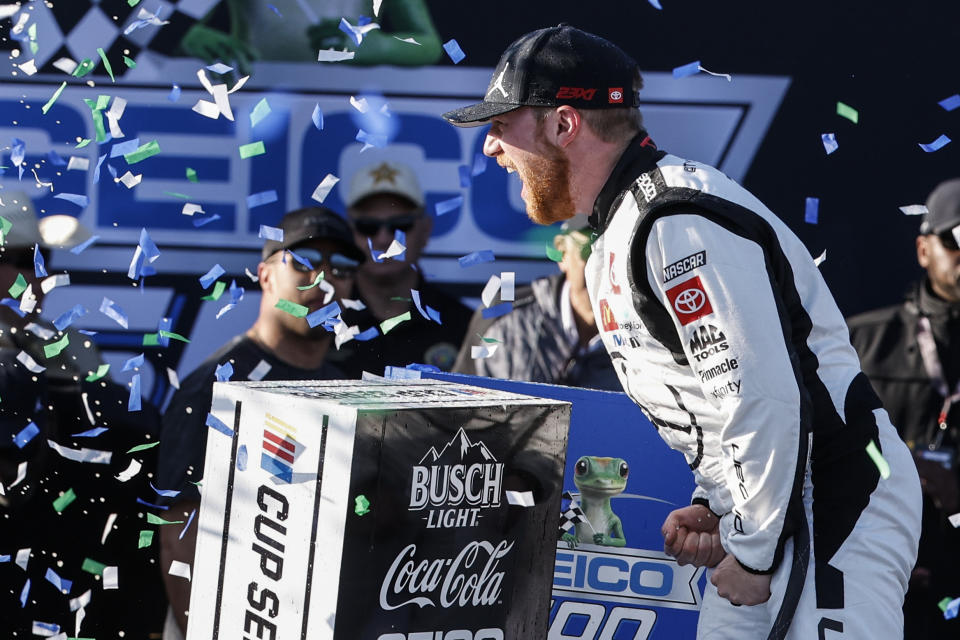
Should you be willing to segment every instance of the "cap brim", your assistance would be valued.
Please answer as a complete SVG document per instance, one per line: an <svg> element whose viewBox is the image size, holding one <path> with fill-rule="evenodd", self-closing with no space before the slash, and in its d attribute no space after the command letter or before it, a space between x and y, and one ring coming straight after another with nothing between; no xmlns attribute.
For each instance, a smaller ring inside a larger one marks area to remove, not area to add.
<svg viewBox="0 0 960 640"><path fill-rule="evenodd" d="M442 117L450 123L459 127L476 127L484 124L494 117L517 109L524 105L486 102L481 102L476 104L467 106L444 113Z"/></svg>

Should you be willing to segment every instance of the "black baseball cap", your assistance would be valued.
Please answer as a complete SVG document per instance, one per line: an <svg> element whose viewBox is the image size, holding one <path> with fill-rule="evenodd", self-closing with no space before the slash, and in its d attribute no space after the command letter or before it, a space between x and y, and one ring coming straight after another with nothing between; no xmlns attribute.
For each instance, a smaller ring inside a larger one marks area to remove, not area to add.
<svg viewBox="0 0 960 640"><path fill-rule="evenodd" d="M463 127L480 126L493 117L524 106L541 106L552 107L566 104L585 109L639 107L639 97L633 86L640 69L635 60L608 40L565 24L526 33L509 46L500 59L482 102L445 113L443 117L452 124Z"/></svg>
<svg viewBox="0 0 960 640"><path fill-rule="evenodd" d="M960 178L955 178L940 183L931 193L926 201L927 212L924 216L920 231L923 234L939 234L960 225Z"/></svg>
<svg viewBox="0 0 960 640"><path fill-rule="evenodd" d="M365 255L355 244L353 234L347 222L333 211L323 207L308 207L287 213L278 225L283 231L283 241L267 240L264 244L262 251L263 260L281 250L294 248L298 245L312 239L327 239L340 243L343 254L360 262L364 261Z"/></svg>

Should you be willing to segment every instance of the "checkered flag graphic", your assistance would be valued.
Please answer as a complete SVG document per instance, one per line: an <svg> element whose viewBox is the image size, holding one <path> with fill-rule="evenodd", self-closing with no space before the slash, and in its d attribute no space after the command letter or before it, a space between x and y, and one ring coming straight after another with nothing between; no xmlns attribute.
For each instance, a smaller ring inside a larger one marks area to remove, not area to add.
<svg viewBox="0 0 960 640"><path fill-rule="evenodd" d="M569 532L576 524L585 523L592 529L594 528L579 505L571 492L567 491L562 494L563 498L569 501L569 506L561 515L561 519L559 529L565 532Z"/></svg>

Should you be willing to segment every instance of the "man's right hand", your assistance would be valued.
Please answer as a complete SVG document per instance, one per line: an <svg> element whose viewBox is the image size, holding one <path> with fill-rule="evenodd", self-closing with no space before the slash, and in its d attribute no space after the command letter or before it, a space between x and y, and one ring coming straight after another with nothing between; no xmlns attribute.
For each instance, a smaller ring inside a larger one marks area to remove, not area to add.
<svg viewBox="0 0 960 640"><path fill-rule="evenodd" d="M679 565L692 564L696 566L714 567L723 559L725 552L720 542L719 527L719 518L703 505L696 504L670 512L662 527L662 533L664 537L664 552L676 559Z"/></svg>

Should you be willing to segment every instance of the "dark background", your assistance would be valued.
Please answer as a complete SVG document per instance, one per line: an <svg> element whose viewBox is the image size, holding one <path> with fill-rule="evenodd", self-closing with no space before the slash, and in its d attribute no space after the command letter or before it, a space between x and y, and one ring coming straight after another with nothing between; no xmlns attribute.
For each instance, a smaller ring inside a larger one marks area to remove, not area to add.
<svg viewBox="0 0 960 640"><path fill-rule="evenodd" d="M710 71L737 74L785 75L792 78L791 85L743 183L791 226L815 256L827 249L827 259L821 268L845 316L899 301L909 284L923 273L916 264L914 240L921 218L903 216L898 206L923 203L937 182L960 175L960 109L947 113L936 102L960 91L960 2L922 0L907 2L844 0L785 3L773 1L661 0L663 12L642 0L491 0L473 3L432 0L428 2L442 40L456 38L467 56L461 65L494 67L504 47L526 31L565 22L608 38L635 57L644 71L667 71L697 59ZM807 196L820 198L819 225L804 224L804 204ZM943 133L956 140L935 153L925 153L917 144L931 142ZM837 100L859 110L858 125L836 115ZM839 150L827 157L819 134L836 132Z"/></svg>

